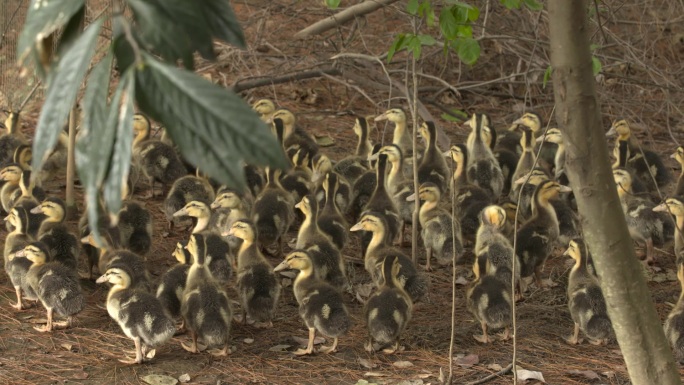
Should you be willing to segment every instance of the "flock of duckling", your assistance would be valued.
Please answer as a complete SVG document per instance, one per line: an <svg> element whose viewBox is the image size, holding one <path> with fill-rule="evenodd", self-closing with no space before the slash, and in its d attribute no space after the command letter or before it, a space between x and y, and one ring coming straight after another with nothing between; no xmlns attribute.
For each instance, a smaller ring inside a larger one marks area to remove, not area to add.
<svg viewBox="0 0 684 385"><path fill-rule="evenodd" d="M77 270L79 255L85 254L90 279L96 265L100 275L95 282L110 284L106 310L136 346L136 355L121 362L140 363L154 356L154 349L180 331L187 331L192 341L181 346L192 354L205 350L216 356L230 355L229 338L232 322L254 323L255 327L272 327L281 292L280 270L297 270L292 289L309 334L307 346L294 354L313 354L316 331L333 339L332 344L318 349L324 353L336 352L339 340L352 324L343 295L352 288L342 253L354 231L360 233L363 265L376 289L365 302L363 315L369 335L365 350L391 353L400 349L399 339L411 319L414 303L426 300L433 256L439 266L464 262L468 245L472 251L474 277L467 290L467 306L483 330L475 339L485 344L494 341L489 330L504 329L500 336L509 339L512 301L523 298L532 280L539 289L548 284L540 278L546 260L558 247L575 260L568 279L568 306L576 328L567 342L578 343L580 329L593 344L606 344L613 332L600 286L584 242L564 168L564 144L559 129L543 130L539 115L526 113L501 135L493 128L488 115L476 113L466 122L471 131L466 141L443 152L437 147L435 123L427 121L417 128L425 147L416 153L419 190L414 192L412 140L404 110L394 107L373 119L394 123L392 144L371 144L371 118L357 117L353 129L358 138L355 153L335 162L322 152L313 137L296 124L294 113L263 98L252 107L271 128L291 162L289 171L243 165L249 188L243 193L215 183L182 159L167 135L151 139L151 122L141 114L134 115L133 164L115 227L101 206L100 224L81 219L78 238L64 224L66 208L60 198L46 197L39 185L66 164L64 137L38 177L31 178L31 149L18 128L18 116L10 112L4 125L8 133L0 137L1 180L0 196L8 231L4 248L4 266L17 295L16 309L25 309L28 300L39 301L47 311L47 323L35 329L45 332L69 326L85 304ZM653 193L671 182L671 172L656 153L642 148L624 120L613 123L609 134L616 134L614 177L632 238L645 246L646 263L655 263L654 248L674 239L679 279L684 289L684 241L679 230L684 226L684 171L671 198L656 206ZM192 219L190 238L177 244L173 254L178 263L163 274L155 288L144 262L153 242L152 217L142 204L129 198L141 178L150 184L146 197L154 197L155 183L161 184L169 230ZM684 357L684 293L665 323L665 331L680 358ZM403 250L407 225L419 226L426 257L424 273ZM284 256L287 231L298 228L294 249ZM237 289L240 314L235 313L226 289L231 284ZM421 200L417 224L412 224L415 199ZM684 147L671 156L684 166ZM274 268L266 255L285 259ZM512 241L516 223L520 223L514 248ZM101 236L95 237L91 228L97 227Z"/></svg>

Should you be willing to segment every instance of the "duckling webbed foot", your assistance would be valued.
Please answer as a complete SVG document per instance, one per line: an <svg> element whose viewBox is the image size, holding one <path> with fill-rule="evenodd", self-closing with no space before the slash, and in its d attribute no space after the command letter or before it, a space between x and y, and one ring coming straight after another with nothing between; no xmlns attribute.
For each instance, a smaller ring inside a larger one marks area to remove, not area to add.
<svg viewBox="0 0 684 385"><path fill-rule="evenodd" d="M324 346L320 347L319 350L321 353L328 354L332 353L337 352L338 338L336 338L338 337L334 338L333 343L332 345L328 347Z"/></svg>
<svg viewBox="0 0 684 385"><path fill-rule="evenodd" d="M573 335L565 339L568 344L574 345L582 343L583 340L579 338L579 324L575 323Z"/></svg>
<svg viewBox="0 0 684 385"><path fill-rule="evenodd" d="M223 356L227 356L233 352L231 350L226 343L222 349L211 349L207 351L207 352L213 356L219 357Z"/></svg>
<svg viewBox="0 0 684 385"><path fill-rule="evenodd" d="M508 341L511 337L510 329L507 326L504 331L505 332L499 333L497 335L501 341Z"/></svg>
<svg viewBox="0 0 684 385"><path fill-rule="evenodd" d="M608 339L596 339L588 338L588 342L593 345L598 346L607 345L608 343Z"/></svg>
<svg viewBox="0 0 684 385"><path fill-rule="evenodd" d="M314 350L315 330L315 328L309 328L309 337L307 347L306 349L299 348L294 352L293 353L298 356L305 355L313 354ZM337 340L336 338L335 341Z"/></svg>
<svg viewBox="0 0 684 385"><path fill-rule="evenodd" d="M481 335L473 335L473 338L477 341L485 344L493 342L493 340L488 336L487 329L487 325L485 322L481 322L481 326L483 334Z"/></svg>
<svg viewBox="0 0 684 385"><path fill-rule="evenodd" d="M385 348L382 350L384 354L392 354L396 353L399 349L399 343L400 342L396 341L395 342L392 346Z"/></svg>
<svg viewBox="0 0 684 385"><path fill-rule="evenodd" d="M119 359L119 362L126 364L141 364L143 361L142 345L140 340L138 339L134 339L135 345L135 357L134 359L127 357L124 359Z"/></svg>

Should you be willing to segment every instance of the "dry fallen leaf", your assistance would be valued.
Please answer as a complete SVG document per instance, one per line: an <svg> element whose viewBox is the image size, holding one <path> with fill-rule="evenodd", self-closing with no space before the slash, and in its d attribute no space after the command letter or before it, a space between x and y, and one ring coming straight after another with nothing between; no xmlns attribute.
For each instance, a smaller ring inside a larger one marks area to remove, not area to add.
<svg viewBox="0 0 684 385"><path fill-rule="evenodd" d="M397 361L393 363L393 367L394 366L398 368L406 368L411 367L414 365L409 361Z"/></svg>
<svg viewBox="0 0 684 385"><path fill-rule="evenodd" d="M518 379L523 381L530 380L537 380L546 383L541 372L528 370L518 367L517 370L517 375Z"/></svg>
<svg viewBox="0 0 684 385"><path fill-rule="evenodd" d="M178 384L178 380L172 377L163 375L152 374L142 377L142 380L146 383L152 385L174 385Z"/></svg>
<svg viewBox="0 0 684 385"><path fill-rule="evenodd" d="M68 351L72 351L73 345L69 343L63 343L59 345L64 348L64 349Z"/></svg>
<svg viewBox="0 0 684 385"><path fill-rule="evenodd" d="M252 344L254 341L254 339L250 338L246 338L242 341L247 344Z"/></svg>
<svg viewBox="0 0 684 385"><path fill-rule="evenodd" d="M589 370L583 370L585 371L577 370L571 370L567 372L572 375L579 375L591 380L600 379L600 377L596 372Z"/></svg>
<svg viewBox="0 0 684 385"><path fill-rule="evenodd" d="M373 369L377 367L378 365L374 363L367 359L362 358L358 358L358 360L359 364L368 369Z"/></svg>
<svg viewBox="0 0 684 385"><path fill-rule="evenodd" d="M504 368L500 365L495 363L493 364L491 364L487 365L487 368L498 372L499 371L500 371Z"/></svg>
<svg viewBox="0 0 684 385"><path fill-rule="evenodd" d="M384 373L378 372L367 372L363 374L365 375L363 376L368 377L385 377L389 375Z"/></svg>
<svg viewBox="0 0 684 385"><path fill-rule="evenodd" d="M280 352L285 351L291 347L291 345L279 344L268 349L269 351L276 352Z"/></svg>
<svg viewBox="0 0 684 385"><path fill-rule="evenodd" d="M466 368L471 367L479 363L479 356L475 354L467 354L469 355L462 356L458 356L453 358L455 364Z"/></svg>
<svg viewBox="0 0 684 385"><path fill-rule="evenodd" d="M88 378L89 376L89 374L88 373L84 371L79 371L81 372L76 372L73 376L72 374L72 378L77 379L83 380Z"/></svg>

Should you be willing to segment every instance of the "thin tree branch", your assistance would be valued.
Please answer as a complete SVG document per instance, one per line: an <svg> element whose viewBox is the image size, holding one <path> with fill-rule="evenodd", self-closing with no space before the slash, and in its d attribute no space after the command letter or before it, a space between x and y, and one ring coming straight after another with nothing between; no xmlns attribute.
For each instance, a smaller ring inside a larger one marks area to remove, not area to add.
<svg viewBox="0 0 684 385"><path fill-rule="evenodd" d="M241 79L235 82L231 88L235 92L241 92L250 89L265 86L279 84L299 80L303 80L321 77L325 75L339 76L341 73L338 69L331 67L323 68L297 72L276 77L261 77L253 78L249 80Z"/></svg>
<svg viewBox="0 0 684 385"><path fill-rule="evenodd" d="M357 17L373 12L399 0L368 0L364 2L350 7L329 17L319 21L300 31L294 35L294 39L301 39L322 33L339 25L347 22Z"/></svg>

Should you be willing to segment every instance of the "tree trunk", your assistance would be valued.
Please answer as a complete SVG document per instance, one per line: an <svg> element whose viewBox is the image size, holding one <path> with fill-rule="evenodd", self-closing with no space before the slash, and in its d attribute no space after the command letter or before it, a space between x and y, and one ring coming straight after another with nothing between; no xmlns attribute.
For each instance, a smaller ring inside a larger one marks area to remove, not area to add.
<svg viewBox="0 0 684 385"><path fill-rule="evenodd" d="M595 91L591 57L587 35L586 6L585 1L550 0L548 4L554 91L555 95L557 124L562 128L567 150L566 159L566 170L575 194L579 211L582 221L583 233L599 274L609 313L632 383L636 385L669 384L681 384L677 368L650 295L640 264L635 255L613 179L604 132L601 126L600 111Z"/></svg>

